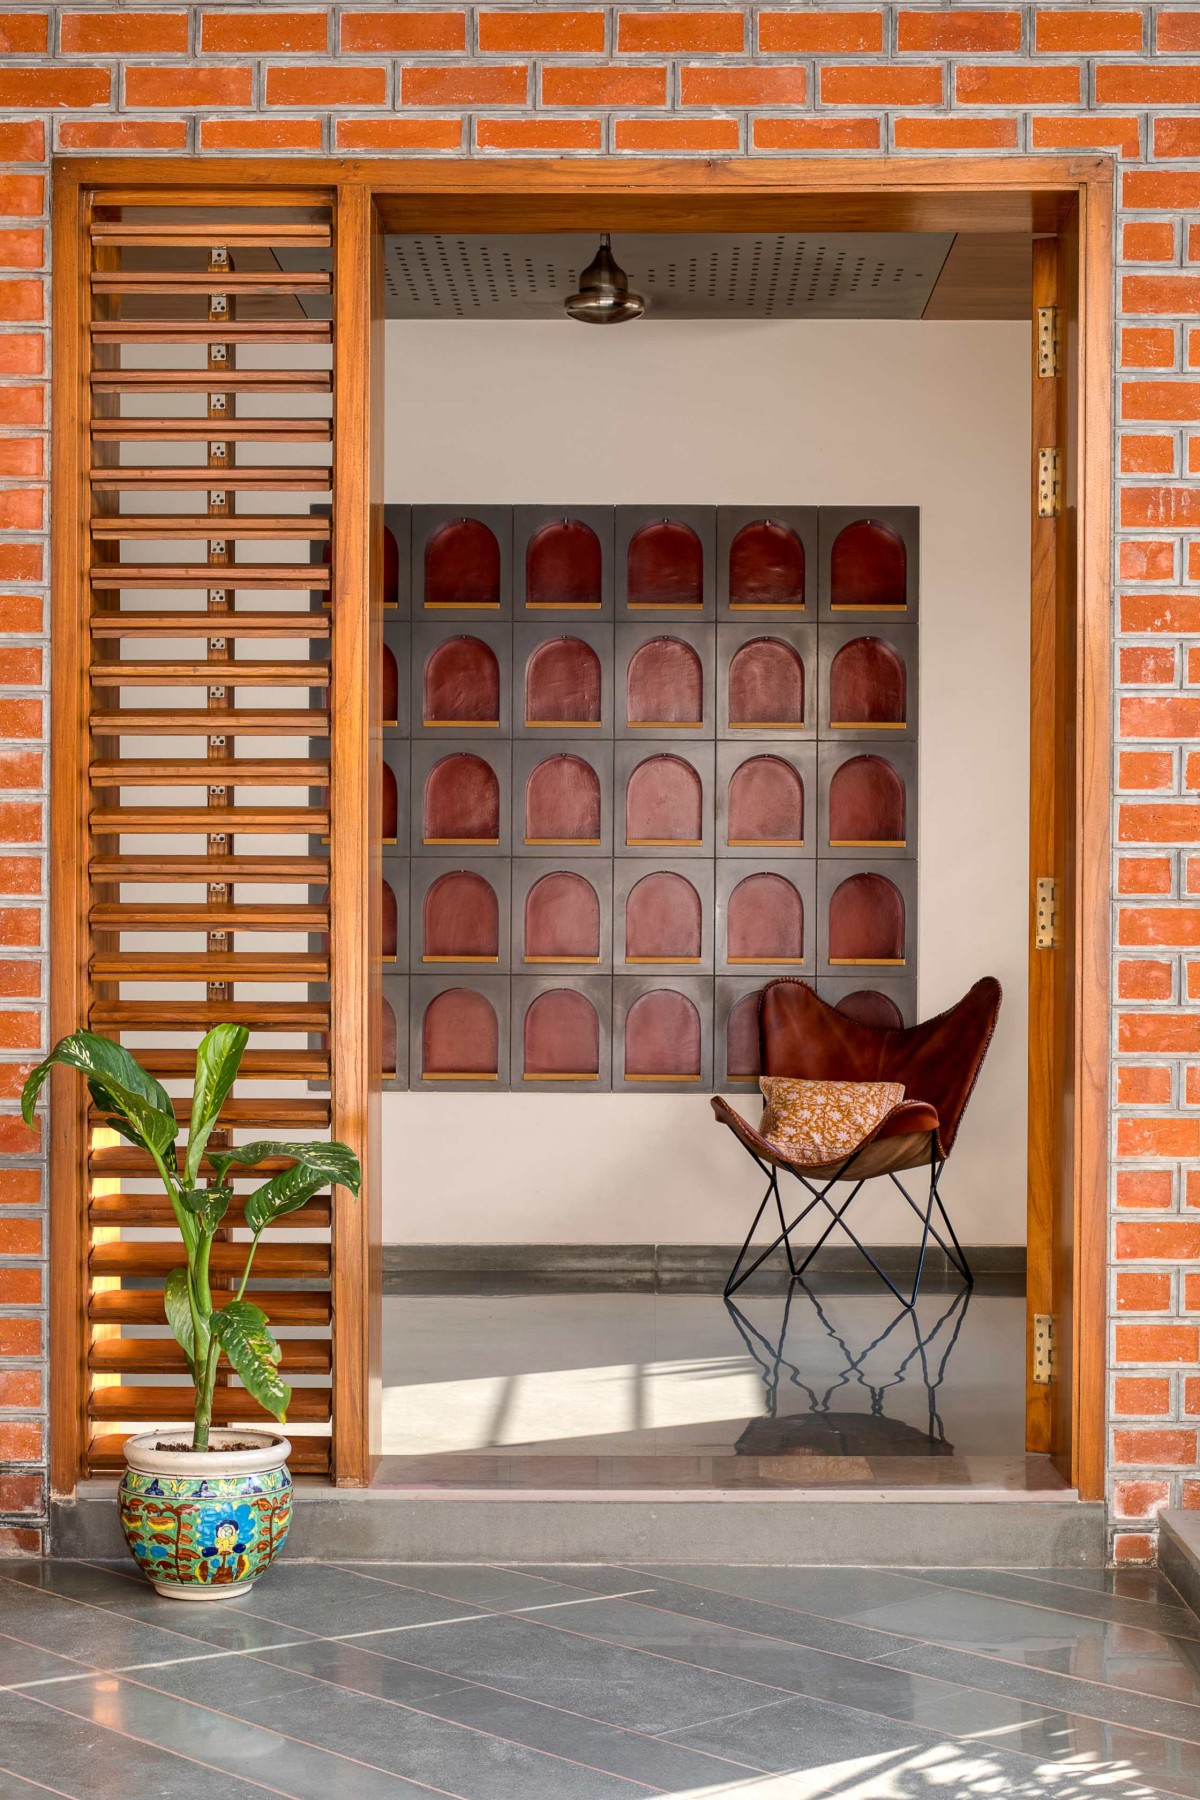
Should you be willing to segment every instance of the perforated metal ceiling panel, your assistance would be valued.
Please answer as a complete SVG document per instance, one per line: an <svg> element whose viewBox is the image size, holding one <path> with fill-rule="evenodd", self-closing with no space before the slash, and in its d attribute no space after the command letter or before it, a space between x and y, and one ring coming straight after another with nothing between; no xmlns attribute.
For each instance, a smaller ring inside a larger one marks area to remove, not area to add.
<svg viewBox="0 0 1200 1800"><path fill-rule="evenodd" d="M631 287L646 297L648 318L920 318L954 239L952 234L883 233L784 234L621 234L613 239L614 253L629 275ZM389 235L385 260L386 311L389 318L562 318L562 301L578 289L579 274L596 252L596 234L455 235Z"/></svg>

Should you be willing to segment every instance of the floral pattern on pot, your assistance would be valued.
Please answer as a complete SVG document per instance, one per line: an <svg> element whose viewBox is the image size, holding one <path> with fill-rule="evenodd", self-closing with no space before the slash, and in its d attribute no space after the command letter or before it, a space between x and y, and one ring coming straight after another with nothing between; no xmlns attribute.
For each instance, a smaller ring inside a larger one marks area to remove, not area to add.
<svg viewBox="0 0 1200 1800"><path fill-rule="evenodd" d="M292 1481L286 1466L267 1471L234 1476L169 1476L126 1469L120 1487L120 1520L129 1548L140 1568L155 1584L228 1586L248 1584L268 1568L286 1541L292 1513Z"/></svg>

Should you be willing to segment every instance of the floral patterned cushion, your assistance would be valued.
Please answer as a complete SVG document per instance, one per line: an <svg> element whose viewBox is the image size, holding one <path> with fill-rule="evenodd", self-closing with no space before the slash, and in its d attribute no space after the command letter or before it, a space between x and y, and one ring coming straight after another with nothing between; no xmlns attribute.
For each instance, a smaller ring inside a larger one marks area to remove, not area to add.
<svg viewBox="0 0 1200 1800"><path fill-rule="evenodd" d="M765 1106L758 1130L790 1161L803 1165L820 1166L846 1159L904 1096L904 1084L891 1082L817 1081L775 1076L759 1078Z"/></svg>

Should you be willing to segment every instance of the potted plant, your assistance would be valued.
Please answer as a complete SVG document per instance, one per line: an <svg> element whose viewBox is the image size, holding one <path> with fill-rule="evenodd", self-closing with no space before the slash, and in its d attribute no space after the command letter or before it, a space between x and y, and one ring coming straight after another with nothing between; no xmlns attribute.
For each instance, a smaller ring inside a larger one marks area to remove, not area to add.
<svg viewBox="0 0 1200 1800"><path fill-rule="evenodd" d="M184 1355L196 1398L190 1444L178 1427L135 1436L125 1445L126 1469L120 1488L120 1520L131 1552L160 1593L183 1599L215 1599L245 1593L280 1551L290 1523L292 1491L287 1437L269 1430L212 1428L217 1373L223 1356L257 1403L283 1423L292 1392L279 1373L281 1352L262 1309L244 1296L261 1232L333 1183L358 1194L362 1170L352 1150L337 1142L292 1143L266 1140L238 1146L211 1147L208 1142L238 1072L249 1034L244 1026L220 1024L206 1034L198 1046L189 1122L183 1145L171 1095L122 1045L82 1029L62 1039L28 1077L22 1093L22 1117L32 1125L37 1096L54 1065L80 1070L105 1124L148 1153L166 1192L182 1239L184 1265L167 1275L164 1298L166 1320ZM230 1169L255 1169L269 1158L288 1158L289 1166L261 1183L244 1200L244 1221L251 1234L237 1291L215 1303L208 1275L212 1243L233 1199Z"/></svg>

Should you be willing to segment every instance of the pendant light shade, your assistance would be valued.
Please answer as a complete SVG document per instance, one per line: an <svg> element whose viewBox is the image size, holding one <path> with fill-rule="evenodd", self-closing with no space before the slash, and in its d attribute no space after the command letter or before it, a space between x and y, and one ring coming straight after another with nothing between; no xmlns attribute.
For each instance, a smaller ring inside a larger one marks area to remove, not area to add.
<svg viewBox="0 0 1200 1800"><path fill-rule="evenodd" d="M629 291L627 276L617 263L612 254L609 234L605 233L601 238L597 255L580 276L580 291L565 300L564 309L570 318L593 324L619 323L641 317L645 309L645 299Z"/></svg>

